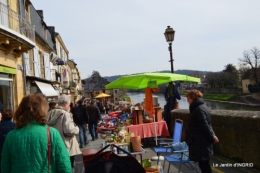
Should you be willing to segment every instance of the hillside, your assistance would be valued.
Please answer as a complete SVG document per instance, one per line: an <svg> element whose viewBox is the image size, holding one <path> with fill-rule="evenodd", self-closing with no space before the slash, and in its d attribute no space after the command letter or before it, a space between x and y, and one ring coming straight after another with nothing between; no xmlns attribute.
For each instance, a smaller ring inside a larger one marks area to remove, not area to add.
<svg viewBox="0 0 260 173"><path fill-rule="evenodd" d="M197 73L201 73L199 74L205 75L210 72L208 71L204 71L192 70L188 70L184 69L182 70L177 70L173 73L188 75L191 75ZM110 82L111 82L117 79L122 76L126 76L124 75L117 75L113 76L104 76L105 80L106 79ZM165 70L163 71L156 71L159 72L165 72L163 73L169 72L170 74L170 71Z"/></svg>

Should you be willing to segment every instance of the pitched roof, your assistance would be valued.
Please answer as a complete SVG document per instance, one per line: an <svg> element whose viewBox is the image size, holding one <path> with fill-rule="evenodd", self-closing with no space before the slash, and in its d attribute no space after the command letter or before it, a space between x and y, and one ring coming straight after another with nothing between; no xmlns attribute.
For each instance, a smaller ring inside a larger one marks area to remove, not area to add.
<svg viewBox="0 0 260 173"><path fill-rule="evenodd" d="M85 80L84 91L85 92L93 92L95 90L101 90L105 89L105 85L107 85L109 83L107 79L103 78L102 78L97 82L99 83L95 83L91 82L91 78L86 78L88 79L83 79Z"/></svg>
<svg viewBox="0 0 260 173"><path fill-rule="evenodd" d="M107 79L103 78L101 78L98 82L95 87L95 89L105 89L105 85L107 85L109 83Z"/></svg>
<svg viewBox="0 0 260 173"><path fill-rule="evenodd" d="M96 84L94 83L86 83L84 86L84 92L93 92L94 88Z"/></svg>

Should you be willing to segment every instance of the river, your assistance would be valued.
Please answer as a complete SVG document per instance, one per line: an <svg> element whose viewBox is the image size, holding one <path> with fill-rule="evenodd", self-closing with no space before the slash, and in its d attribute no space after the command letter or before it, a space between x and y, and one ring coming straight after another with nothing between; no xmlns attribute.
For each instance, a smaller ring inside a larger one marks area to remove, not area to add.
<svg viewBox="0 0 260 173"><path fill-rule="evenodd" d="M255 107L244 105L228 103L218 102L213 101L209 101L205 100L206 105L211 109L216 110L241 110L256 111L260 111L260 109L259 107ZM144 98L144 93L129 93L128 91L127 95L131 97L134 103L134 104L143 102ZM189 109L189 106L186 97L182 96L181 99L182 100L178 100L180 109ZM165 99L163 94L153 94L153 96L158 96L158 100L159 106L163 108L166 103Z"/></svg>

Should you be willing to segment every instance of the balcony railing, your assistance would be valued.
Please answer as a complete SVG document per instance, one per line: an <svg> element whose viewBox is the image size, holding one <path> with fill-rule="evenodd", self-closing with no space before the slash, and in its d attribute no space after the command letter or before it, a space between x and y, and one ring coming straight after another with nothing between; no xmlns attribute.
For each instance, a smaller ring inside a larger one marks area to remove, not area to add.
<svg viewBox="0 0 260 173"><path fill-rule="evenodd" d="M7 6L0 2L0 25L2 25L23 35L32 41L35 42L35 26L34 26L29 23L22 17L17 13L11 9Z"/></svg>

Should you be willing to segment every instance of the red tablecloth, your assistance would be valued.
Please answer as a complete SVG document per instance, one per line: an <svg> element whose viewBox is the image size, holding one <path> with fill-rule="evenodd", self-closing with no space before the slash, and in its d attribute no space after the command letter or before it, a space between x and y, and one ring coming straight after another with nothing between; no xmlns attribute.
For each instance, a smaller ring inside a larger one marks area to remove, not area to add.
<svg viewBox="0 0 260 173"><path fill-rule="evenodd" d="M100 133L101 130L110 130L111 131L115 129L113 128L108 128L101 126L103 127L98 127L96 131L96 133Z"/></svg>
<svg viewBox="0 0 260 173"><path fill-rule="evenodd" d="M126 126L126 130L135 134L135 136L140 136L141 138L154 137L155 137L155 123L156 125L156 131L157 136L169 137L170 135L168 131L168 129L167 125L165 121L161 121L159 122L147 123L136 125Z"/></svg>

